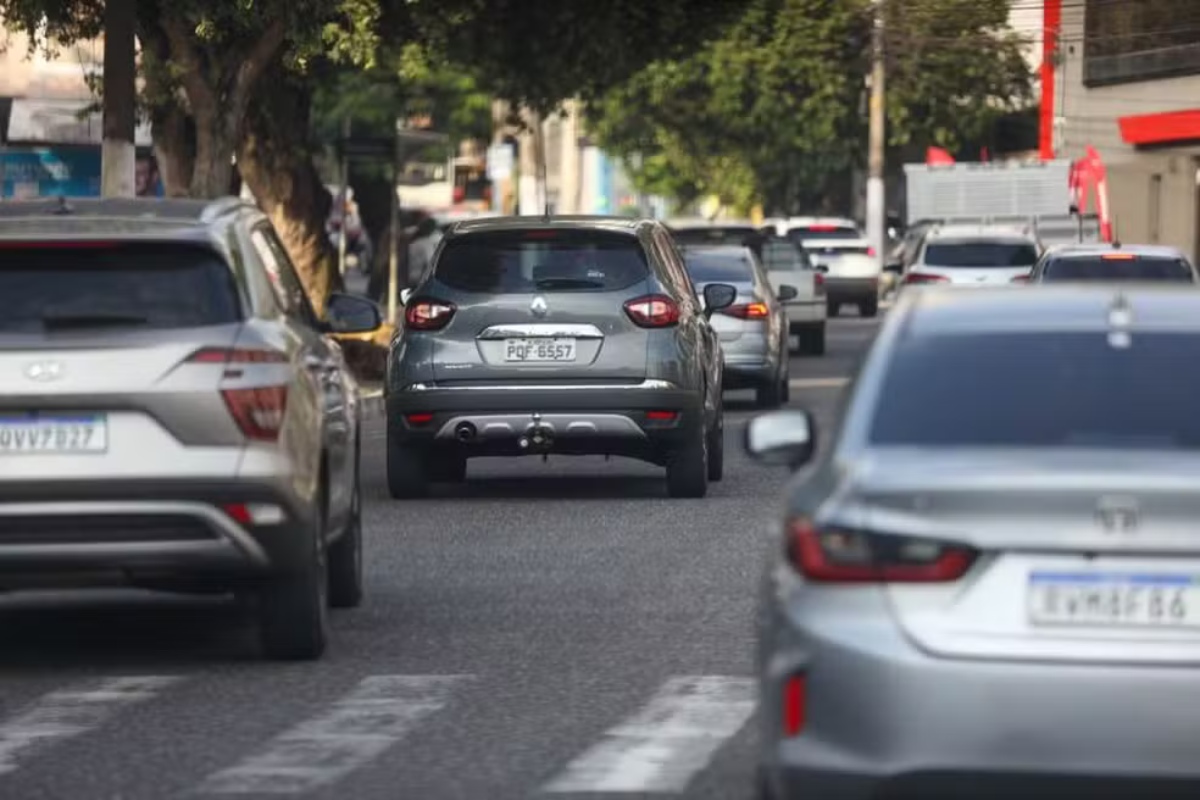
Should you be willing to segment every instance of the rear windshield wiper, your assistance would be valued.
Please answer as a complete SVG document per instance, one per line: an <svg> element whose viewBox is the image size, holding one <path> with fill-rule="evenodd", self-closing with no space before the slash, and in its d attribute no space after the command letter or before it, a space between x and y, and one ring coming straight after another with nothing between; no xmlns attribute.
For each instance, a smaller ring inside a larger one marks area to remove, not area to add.
<svg viewBox="0 0 1200 800"><path fill-rule="evenodd" d="M40 317L40 321L46 330L61 330L112 327L131 327L145 325L149 323L148 317L129 314L117 314L89 313L87 314L46 314Z"/></svg>
<svg viewBox="0 0 1200 800"><path fill-rule="evenodd" d="M536 288L545 290L560 289L602 289L606 287L604 283L590 280L573 278L547 278L536 281Z"/></svg>

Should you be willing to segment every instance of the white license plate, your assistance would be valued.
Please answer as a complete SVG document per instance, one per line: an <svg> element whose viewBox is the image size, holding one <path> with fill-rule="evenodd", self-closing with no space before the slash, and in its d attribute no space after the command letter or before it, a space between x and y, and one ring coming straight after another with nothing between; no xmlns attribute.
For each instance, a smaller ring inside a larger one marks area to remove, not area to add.
<svg viewBox="0 0 1200 800"><path fill-rule="evenodd" d="M526 339L505 339L505 360L512 362L572 362L576 360L576 341L571 338L530 338Z"/></svg>
<svg viewBox="0 0 1200 800"><path fill-rule="evenodd" d="M0 415L0 455L39 454L101 453L107 450L108 445L106 416L96 414L29 414L25 415Z"/></svg>
<svg viewBox="0 0 1200 800"><path fill-rule="evenodd" d="M1200 576L1183 574L1125 573L1089 573L1034 572L1028 577L1027 606L1030 622L1042 625L1109 627L1191 628L1200 627Z"/></svg>

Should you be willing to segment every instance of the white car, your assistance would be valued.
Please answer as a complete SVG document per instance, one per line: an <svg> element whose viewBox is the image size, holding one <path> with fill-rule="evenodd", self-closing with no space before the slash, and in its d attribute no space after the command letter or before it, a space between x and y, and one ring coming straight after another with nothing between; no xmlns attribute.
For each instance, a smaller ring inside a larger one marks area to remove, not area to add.
<svg viewBox="0 0 1200 800"><path fill-rule="evenodd" d="M929 231L916 258L904 277L903 285L942 284L967 288L985 288L1026 282L1043 249L1033 233L1020 229L991 226L945 226Z"/></svg>
<svg viewBox="0 0 1200 800"><path fill-rule="evenodd" d="M784 302L789 324L789 333L798 338L798 352L813 355L822 355L825 351L825 333L827 313L825 275L816 268L805 250L790 240L777 237L765 237L762 243L761 258L769 280L777 294L784 285L795 287L798 295Z"/></svg>

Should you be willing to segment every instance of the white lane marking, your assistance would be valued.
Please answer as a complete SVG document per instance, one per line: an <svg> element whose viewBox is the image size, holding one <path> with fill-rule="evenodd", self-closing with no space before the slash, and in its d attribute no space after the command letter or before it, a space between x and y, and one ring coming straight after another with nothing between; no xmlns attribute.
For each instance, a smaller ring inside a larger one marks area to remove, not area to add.
<svg viewBox="0 0 1200 800"><path fill-rule="evenodd" d="M88 733L104 724L122 708L154 698L164 689L182 679L177 676L127 676L91 681L48 693L17 715L0 723L0 777L16 771L24 759L53 744Z"/></svg>
<svg viewBox="0 0 1200 800"><path fill-rule="evenodd" d="M471 676L376 675L365 678L355 688L324 712L279 735L238 764L212 774L196 790L204 794L302 794L333 782L380 756L408 734L419 723L445 706L457 685Z"/></svg>
<svg viewBox="0 0 1200 800"><path fill-rule="evenodd" d="M795 389L814 389L839 388L845 385L849 382L849 378L843 377L828 377L823 378L793 379L789 380L789 387Z"/></svg>
<svg viewBox="0 0 1200 800"><path fill-rule="evenodd" d="M604 739L569 763L563 772L542 788L549 793L683 792L694 776L707 766L721 745L740 730L751 716L755 707L755 685L751 679L718 676L674 677L634 716L606 732Z"/></svg>

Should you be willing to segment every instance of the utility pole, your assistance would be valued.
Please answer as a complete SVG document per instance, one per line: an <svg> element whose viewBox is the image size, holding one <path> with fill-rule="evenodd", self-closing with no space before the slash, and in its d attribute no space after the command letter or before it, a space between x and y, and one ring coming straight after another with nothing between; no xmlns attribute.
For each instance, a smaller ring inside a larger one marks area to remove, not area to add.
<svg viewBox="0 0 1200 800"><path fill-rule="evenodd" d="M868 240L881 266L885 258L886 207L885 190L885 150L886 146L885 87L886 74L885 57L885 0L875 0L872 45L872 68L870 80L869 123L869 167L866 202L866 219Z"/></svg>
<svg viewBox="0 0 1200 800"><path fill-rule="evenodd" d="M135 0L106 0L104 18L103 113L102 168L101 184L103 197L134 197L136 193L135 181L136 167L135 133L136 123L136 62L135 41L136 11Z"/></svg>

